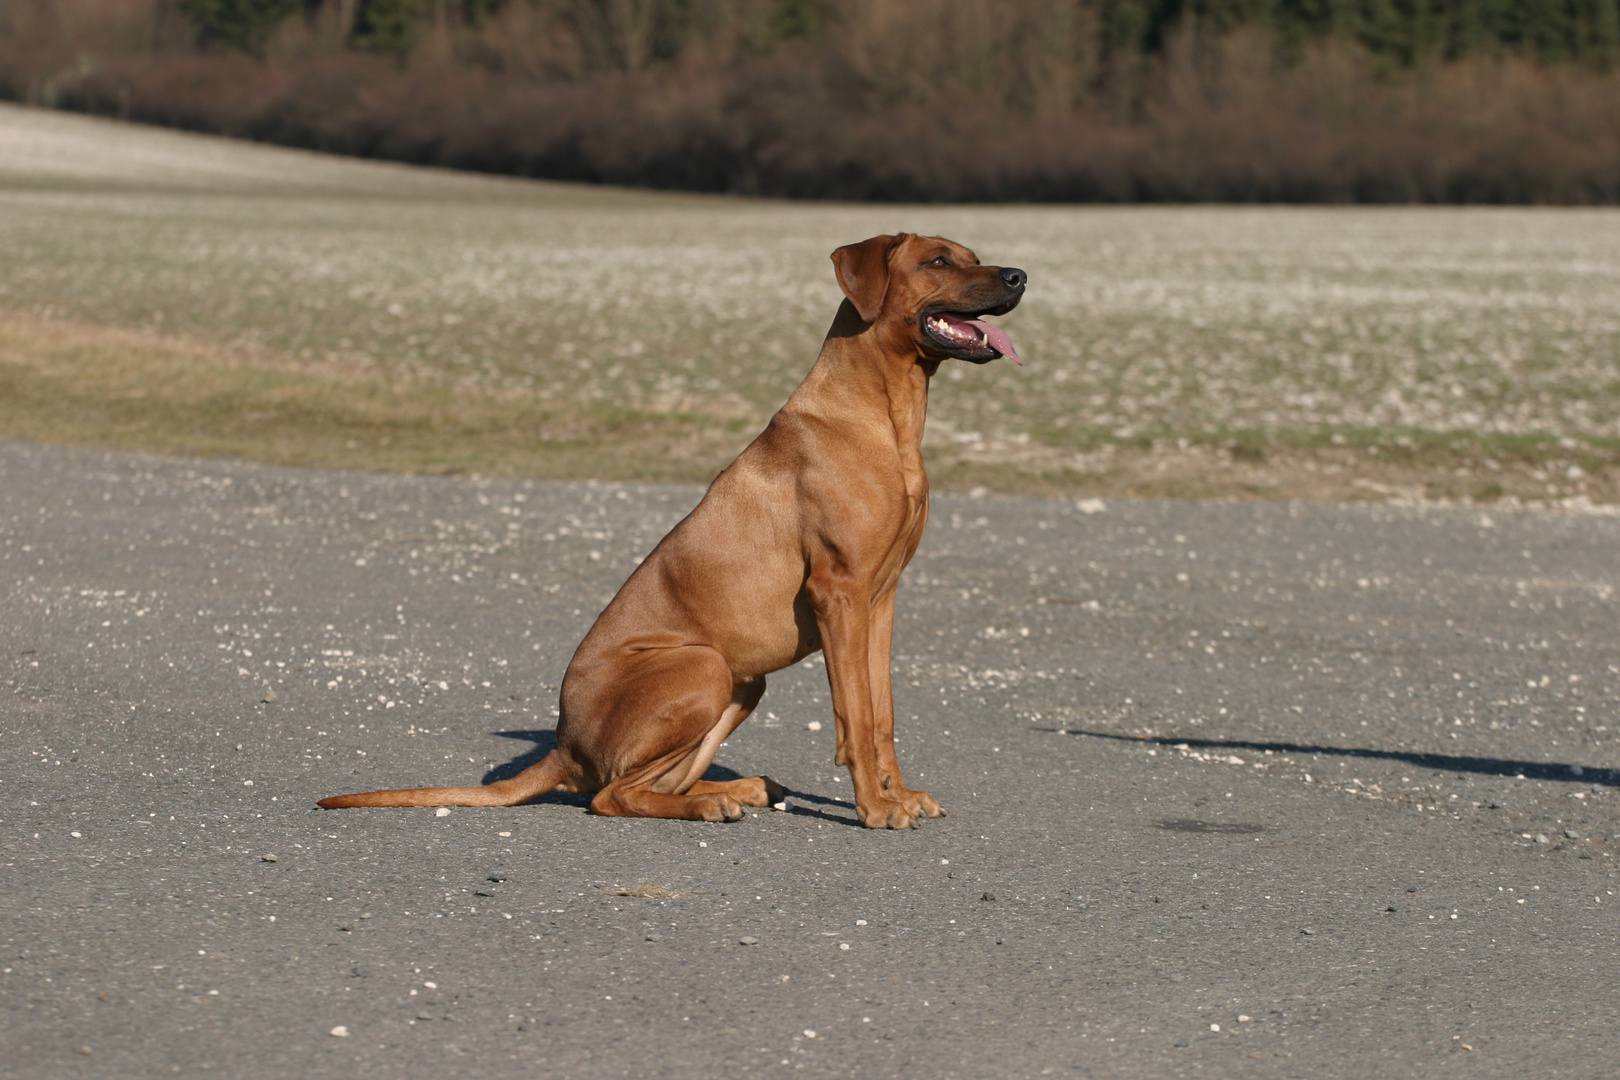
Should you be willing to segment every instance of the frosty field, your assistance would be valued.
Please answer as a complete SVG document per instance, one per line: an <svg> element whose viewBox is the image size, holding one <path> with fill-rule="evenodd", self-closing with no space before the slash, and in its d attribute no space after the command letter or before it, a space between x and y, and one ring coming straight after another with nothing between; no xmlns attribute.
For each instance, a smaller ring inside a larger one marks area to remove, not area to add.
<svg viewBox="0 0 1620 1080"><path fill-rule="evenodd" d="M351 161L7 106L0 112L0 436L325 465L504 474L703 479L742 447L807 370L839 298L827 255L837 245L896 229L946 234L1032 276L1026 303L1005 321L1028 365L947 366L932 398L930 446L937 482L997 489L1587 504L1620 497L1620 212L1540 209L938 207L793 204L622 192L470 176Z"/></svg>

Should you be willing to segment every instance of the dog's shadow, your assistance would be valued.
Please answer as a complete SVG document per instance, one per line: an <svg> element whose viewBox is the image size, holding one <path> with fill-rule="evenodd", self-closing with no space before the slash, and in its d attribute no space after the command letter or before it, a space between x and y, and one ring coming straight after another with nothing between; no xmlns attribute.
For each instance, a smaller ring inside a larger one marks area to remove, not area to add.
<svg viewBox="0 0 1620 1080"><path fill-rule="evenodd" d="M531 747L513 759L488 770L481 781L486 785L511 778L544 759L556 745L556 731L548 730L510 730L493 732L496 736L533 743ZM553 791L534 796L523 805L542 804L554 804L589 807L592 797L588 794Z"/></svg>
<svg viewBox="0 0 1620 1080"><path fill-rule="evenodd" d="M1620 769L1566 762L1548 762L1446 754L1413 750L1392 750L1369 747L1343 747L1282 741L1201 738L1181 736L1137 736L1075 728L1067 729L1032 727L1036 731L1103 740L1149 744L1174 749L1202 748L1220 751L1238 749L1284 754L1292 753L1394 761L1424 769L1495 777L1547 781L1589 783L1595 786L1620 787Z"/></svg>
<svg viewBox="0 0 1620 1080"><path fill-rule="evenodd" d="M533 743L531 747L513 759L488 770L481 781L486 785L511 778L544 759L556 745L556 732L549 730L510 730L493 732L496 736ZM852 804L840 800L787 788L786 793L791 805L790 814L814 817L831 824L860 827L860 822L853 817L828 812L824 807L854 813ZM526 804L556 804L589 807L591 795L555 791L542 794L528 800ZM743 780L744 775L724 766L712 763L702 779L713 781Z"/></svg>

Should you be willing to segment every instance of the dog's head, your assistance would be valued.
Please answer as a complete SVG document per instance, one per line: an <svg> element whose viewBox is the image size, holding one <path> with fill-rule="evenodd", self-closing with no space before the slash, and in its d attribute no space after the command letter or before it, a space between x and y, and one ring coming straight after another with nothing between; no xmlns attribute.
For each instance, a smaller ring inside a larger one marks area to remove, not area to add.
<svg viewBox="0 0 1620 1080"><path fill-rule="evenodd" d="M1002 355L1022 364L1005 331L982 321L984 315L1002 315L1012 310L1023 296L1028 276L1022 269L982 265L971 250L944 238L903 234L883 235L837 249L832 255L839 286L864 323L911 335L921 356L936 360L952 357L981 365Z"/></svg>

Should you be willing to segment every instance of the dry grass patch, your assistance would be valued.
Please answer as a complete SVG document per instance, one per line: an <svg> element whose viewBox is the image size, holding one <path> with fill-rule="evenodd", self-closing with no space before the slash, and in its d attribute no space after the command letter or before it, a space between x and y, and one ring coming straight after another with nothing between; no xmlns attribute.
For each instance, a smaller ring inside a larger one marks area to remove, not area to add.
<svg viewBox="0 0 1620 1080"><path fill-rule="evenodd" d="M752 436L736 422L674 413L639 412L608 406L582 408L548 405L523 391L395 378L363 367L309 363L187 339L6 314L0 316L0 438L190 456L231 456L288 465L374 470L546 477L609 476L622 479L700 481L714 475Z"/></svg>
<svg viewBox="0 0 1620 1080"><path fill-rule="evenodd" d="M935 451L929 473L936 488L960 492L1192 499L1292 499L1420 505L1499 505L1508 507L1578 509L1620 505L1620 446L1568 440L1496 440L1465 437L1424 446L1405 436L1381 437L1362 446L1268 444L1258 453L1244 444L1102 445L1090 453L1067 454L1044 448L1009 448L1001 455L993 448L981 452Z"/></svg>
<svg viewBox="0 0 1620 1080"><path fill-rule="evenodd" d="M635 410L609 405L559 407L526 390L402 377L365 364L307 361L189 339L0 313L0 437L198 457L229 456L297 466L500 476L706 482L757 433L758 418L694 398L686 409ZM1099 444L1083 450L1056 448L1030 440L931 435L926 450L935 487L943 491L1182 498L1284 498L1573 506L1620 502L1620 447L1593 440L1459 438L1427 441L1368 432L1362 445L1287 445L1238 437L1221 443Z"/></svg>

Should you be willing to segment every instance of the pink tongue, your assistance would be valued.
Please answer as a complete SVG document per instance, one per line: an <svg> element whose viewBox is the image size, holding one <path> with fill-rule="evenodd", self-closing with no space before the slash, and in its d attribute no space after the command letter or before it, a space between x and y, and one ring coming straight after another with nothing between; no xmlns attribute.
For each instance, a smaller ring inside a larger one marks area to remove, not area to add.
<svg viewBox="0 0 1620 1080"><path fill-rule="evenodd" d="M1008 335L1000 328L980 320L965 320L967 324L976 328L984 334L988 344L998 352L1011 360L1017 365L1022 366L1023 362L1017 353Z"/></svg>

